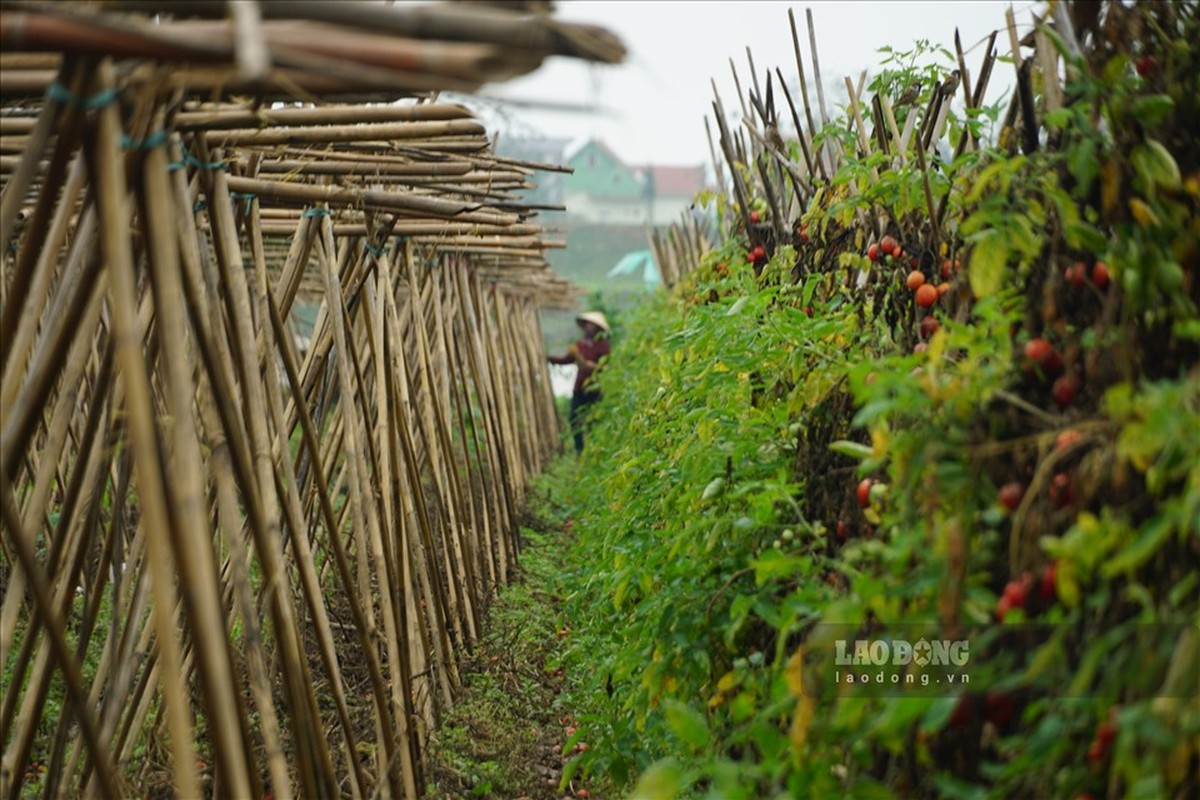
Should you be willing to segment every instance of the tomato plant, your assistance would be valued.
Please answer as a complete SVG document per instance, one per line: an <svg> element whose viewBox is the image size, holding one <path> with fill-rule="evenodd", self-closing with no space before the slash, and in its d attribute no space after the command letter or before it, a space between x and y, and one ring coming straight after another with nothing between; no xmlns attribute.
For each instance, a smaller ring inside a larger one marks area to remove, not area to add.
<svg viewBox="0 0 1200 800"><path fill-rule="evenodd" d="M947 204L944 247L932 248L920 233L929 221L920 170L873 160L849 157L792 228L813 232L803 246L777 246L750 261L744 232L716 244L676 288L633 314L601 380L605 395L595 433L579 467L586 490L569 501L582 534L564 582L575 619L576 684L571 691L590 738L577 763L655 797L891 796L921 792L942 797L1188 796L1197 793L1196 619L1200 614L1200 328L1197 310L1200 200L1198 21L1158 5L1131 7L1141 39L1106 39L1086 58L1062 49L1070 77L1067 103L1047 116L1048 144L1024 155L989 139L931 178L930 193ZM971 685L931 694L811 693L804 690L828 624L879 637L913 625L972 643ZM891 92L939 72L889 52L889 73L872 85ZM888 216L887 231L863 223L881 208ZM1135 69L1133 59L1152 52L1153 69Z"/></svg>

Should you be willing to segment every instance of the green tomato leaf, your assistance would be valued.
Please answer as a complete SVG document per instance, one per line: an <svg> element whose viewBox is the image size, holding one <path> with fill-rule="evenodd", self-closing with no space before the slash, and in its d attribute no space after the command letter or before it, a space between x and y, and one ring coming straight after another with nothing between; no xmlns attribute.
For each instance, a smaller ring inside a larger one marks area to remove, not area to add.
<svg viewBox="0 0 1200 800"><path fill-rule="evenodd" d="M679 740L697 750L702 748L709 743L709 733L707 721L703 715L687 704L671 699L666 699L663 703L667 724L669 728Z"/></svg>
<svg viewBox="0 0 1200 800"><path fill-rule="evenodd" d="M1134 117L1145 126L1154 126L1159 124L1171 114L1175 105L1174 101L1169 95L1157 94L1137 98L1133 101L1131 110Z"/></svg>
<svg viewBox="0 0 1200 800"><path fill-rule="evenodd" d="M1131 158L1136 174L1150 186L1162 186L1170 188L1177 188L1181 181L1180 170L1173 156L1162 143L1148 138L1145 143L1134 148Z"/></svg>
<svg viewBox="0 0 1200 800"><path fill-rule="evenodd" d="M1101 573L1105 578L1113 578L1121 573L1136 569L1156 554L1172 530L1171 518L1166 515L1159 515L1143 526L1139 536L1102 566Z"/></svg>
<svg viewBox="0 0 1200 800"><path fill-rule="evenodd" d="M653 764L642 774L632 792L629 796L630 800L673 800L683 788L684 780L682 769L673 759L664 759Z"/></svg>
<svg viewBox="0 0 1200 800"><path fill-rule="evenodd" d="M873 451L871 447L860 443L847 440L839 440L830 444L830 449L836 452L861 461L870 457Z"/></svg>

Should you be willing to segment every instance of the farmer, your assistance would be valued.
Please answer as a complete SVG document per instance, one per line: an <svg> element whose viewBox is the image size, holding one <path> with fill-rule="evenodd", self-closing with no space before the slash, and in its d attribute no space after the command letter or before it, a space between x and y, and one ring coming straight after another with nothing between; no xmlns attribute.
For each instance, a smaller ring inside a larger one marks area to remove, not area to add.
<svg viewBox="0 0 1200 800"><path fill-rule="evenodd" d="M601 390L591 384L591 379L601 358L610 354L610 343L608 339L610 328L604 314L598 311L588 311L577 316L576 322L583 332L583 336L576 342L568 347L566 355L549 357L549 363L564 365L574 363L578 365L570 405L570 423L573 434L576 453L581 453L584 441L585 415L586 408L600 400Z"/></svg>

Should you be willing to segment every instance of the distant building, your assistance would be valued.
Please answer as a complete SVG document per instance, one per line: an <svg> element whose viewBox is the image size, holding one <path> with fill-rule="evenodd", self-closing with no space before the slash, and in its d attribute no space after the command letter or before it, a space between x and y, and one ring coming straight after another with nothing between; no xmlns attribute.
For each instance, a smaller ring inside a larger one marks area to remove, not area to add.
<svg viewBox="0 0 1200 800"><path fill-rule="evenodd" d="M689 207L695 194L705 187L704 166L663 166L629 167L605 144L597 140L590 140L568 157L567 164L575 171L564 180L568 217L575 222L614 225L667 225L677 220L682 212Z"/></svg>
<svg viewBox="0 0 1200 800"><path fill-rule="evenodd" d="M664 226L678 221L683 210L691 205L696 194L706 187L705 167L701 164L694 166L649 166L644 168L644 172L648 195L651 199L650 214L650 223L655 226Z"/></svg>
<svg viewBox="0 0 1200 800"><path fill-rule="evenodd" d="M638 174L623 163L620 158L601 142L590 140L568 157L567 165L575 170L565 181L566 203L569 217L575 221L604 224L644 224L648 217L648 203L644 186Z"/></svg>

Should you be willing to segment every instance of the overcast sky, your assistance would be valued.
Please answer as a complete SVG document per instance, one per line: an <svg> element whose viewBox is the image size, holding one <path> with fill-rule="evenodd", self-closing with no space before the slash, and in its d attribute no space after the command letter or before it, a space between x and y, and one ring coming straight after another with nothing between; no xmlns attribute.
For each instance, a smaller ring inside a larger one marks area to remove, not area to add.
<svg viewBox="0 0 1200 800"><path fill-rule="evenodd" d="M750 46L761 82L767 69L779 68L793 84L797 76L787 10L794 8L808 77L812 79L805 9L812 9L823 84L827 87L849 75L857 82L861 70L878 71L884 44L907 51L918 38L952 47L955 27L959 28L972 80L978 71L989 32L1002 29L996 45L1002 54L1008 53L1008 35L1003 31L1006 2L983 0L932 2L875 2L852 0L800 3L742 0L558 0L555 13L559 20L600 24L621 37L629 52L626 62L618 66L591 65L571 59L551 57L532 75L485 89L488 95L608 108L608 113L558 113L506 106L503 124L487 113L484 120L520 133L567 137L577 144L590 137L602 138L628 164L694 164L710 162L704 122L713 98L710 79L715 79L727 112L738 105L730 65L732 57L744 90L750 78L745 47ZM1012 86L1013 70L1009 63L996 64L988 98L995 99ZM1014 2L1019 32L1030 30L1032 11L1044 11L1044 3Z"/></svg>

